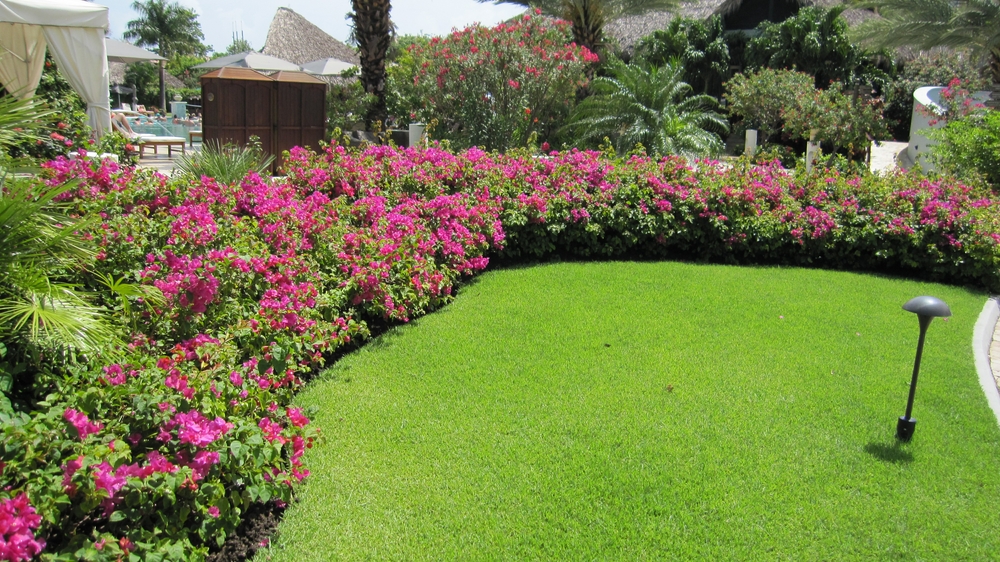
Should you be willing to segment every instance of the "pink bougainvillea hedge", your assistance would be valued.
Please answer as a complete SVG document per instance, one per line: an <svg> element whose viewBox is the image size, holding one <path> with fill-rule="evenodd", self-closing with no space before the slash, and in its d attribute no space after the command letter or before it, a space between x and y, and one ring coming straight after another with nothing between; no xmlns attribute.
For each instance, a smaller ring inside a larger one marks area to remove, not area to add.
<svg viewBox="0 0 1000 562"><path fill-rule="evenodd" d="M270 180L252 174L236 185L221 185L209 178L169 180L151 172L80 159L47 163L49 184L81 180L67 196L80 214L101 217L82 235L99 247L98 262L79 276L121 328L124 344L118 352L71 362L49 362L35 375L35 403L23 411L0 413L0 561L34 558L112 560L132 556L197 560L222 543L254 502L290 502L295 484L309 475L301 455L320 437L305 413L291 405L295 390L336 351L366 339L372 326L407 321L448 303L462 279L485 269L491 261L541 260L555 256L586 258L678 258L739 263L777 263L898 273L1000 290L1000 204L992 195L949 180L930 180L914 175L851 177L834 174L801 175L772 164L739 163L726 169L707 161L690 166L681 160L614 159L595 152L496 155L473 149L456 155L436 148L421 150L372 147L359 153L335 145L318 155L296 149L287 160L287 177ZM109 290L101 277L157 288L162 298L142 298Z"/></svg>

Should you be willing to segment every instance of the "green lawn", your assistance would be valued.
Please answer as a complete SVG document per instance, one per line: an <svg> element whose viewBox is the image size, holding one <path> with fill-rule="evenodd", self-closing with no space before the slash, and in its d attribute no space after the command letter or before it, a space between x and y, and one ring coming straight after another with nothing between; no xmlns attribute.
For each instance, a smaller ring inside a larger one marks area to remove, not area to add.
<svg viewBox="0 0 1000 562"><path fill-rule="evenodd" d="M298 404L320 407L315 419L326 439L306 456L312 474L270 548L258 560L719 560L997 560L1000 554L1000 432L979 387L971 351L972 328L987 296L960 288L845 273L810 270L619 262L551 265L491 272L466 288L451 306L385 336L339 362L298 396ZM954 317L935 321L929 330L914 415L919 421L913 443L899 448L893 439L897 417L903 414L918 331L917 318L899 307L920 293L936 295L950 304Z"/></svg>

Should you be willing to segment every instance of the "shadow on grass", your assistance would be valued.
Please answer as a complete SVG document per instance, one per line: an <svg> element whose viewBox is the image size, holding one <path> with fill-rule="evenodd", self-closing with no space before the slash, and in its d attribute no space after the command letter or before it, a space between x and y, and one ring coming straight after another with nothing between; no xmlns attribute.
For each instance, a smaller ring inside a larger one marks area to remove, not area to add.
<svg viewBox="0 0 1000 562"><path fill-rule="evenodd" d="M913 455L900 444L900 442L894 440L889 444L872 442L866 445L864 449L867 453L882 461L898 464L899 463L909 463L913 461Z"/></svg>

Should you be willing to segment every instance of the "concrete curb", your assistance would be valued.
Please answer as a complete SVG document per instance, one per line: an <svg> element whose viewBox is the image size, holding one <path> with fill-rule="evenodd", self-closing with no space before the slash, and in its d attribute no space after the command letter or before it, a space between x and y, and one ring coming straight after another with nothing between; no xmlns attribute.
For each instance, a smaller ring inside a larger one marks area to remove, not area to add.
<svg viewBox="0 0 1000 562"><path fill-rule="evenodd" d="M1000 391L994 378L990 362L989 352L998 318L1000 318L1000 306L995 298L989 298L986 303L976 322L972 342L976 369L980 382L989 405L1000 424Z"/></svg>

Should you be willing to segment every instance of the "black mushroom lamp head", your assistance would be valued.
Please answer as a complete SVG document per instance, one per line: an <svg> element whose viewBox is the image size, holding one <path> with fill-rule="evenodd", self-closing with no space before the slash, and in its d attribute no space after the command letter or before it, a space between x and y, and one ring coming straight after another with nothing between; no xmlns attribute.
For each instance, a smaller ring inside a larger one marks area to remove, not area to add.
<svg viewBox="0 0 1000 562"><path fill-rule="evenodd" d="M951 313L950 309L946 303L935 297L931 296L920 296L907 301L902 308L907 311L917 314L918 316L935 317L950 317Z"/></svg>

